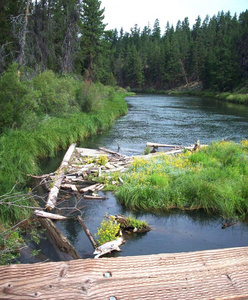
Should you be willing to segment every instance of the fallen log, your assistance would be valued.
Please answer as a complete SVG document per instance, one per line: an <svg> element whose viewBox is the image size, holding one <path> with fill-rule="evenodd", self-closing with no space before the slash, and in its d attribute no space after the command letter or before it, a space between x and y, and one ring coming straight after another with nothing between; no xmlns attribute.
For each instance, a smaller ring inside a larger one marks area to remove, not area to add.
<svg viewBox="0 0 248 300"><path fill-rule="evenodd" d="M84 199L97 200L106 200L106 197L97 195L84 195L84 197L83 195Z"/></svg>
<svg viewBox="0 0 248 300"><path fill-rule="evenodd" d="M106 148L100 147L98 147L98 149L107 153L112 154L119 156L123 156L123 155L119 153Z"/></svg>
<svg viewBox="0 0 248 300"><path fill-rule="evenodd" d="M104 255L113 251L121 251L120 247L124 242L122 235L115 240L108 242L107 242L96 248L93 254L95 254L95 257L93 258L99 258L99 257Z"/></svg>
<svg viewBox="0 0 248 300"><path fill-rule="evenodd" d="M94 248L95 249L97 248L97 244L90 232L86 225L85 224L81 216L78 216L77 218L79 222L83 228L86 234Z"/></svg>
<svg viewBox="0 0 248 300"><path fill-rule="evenodd" d="M61 260L66 260L79 259L81 258L79 254L78 254L76 250L67 239L59 230L50 219L40 217L37 218L44 229L45 227L47 236L50 242L54 247Z"/></svg>
<svg viewBox="0 0 248 300"><path fill-rule="evenodd" d="M182 148L182 146L176 145L163 144L155 143L147 142L146 146L149 147L163 147L176 148L180 148L178 149Z"/></svg>
<svg viewBox="0 0 248 300"><path fill-rule="evenodd" d="M80 192L85 193L90 191L93 192L96 190L100 190L104 188L104 185L100 183L96 183L98 184L91 185L87 187L80 189Z"/></svg>
<svg viewBox="0 0 248 300"><path fill-rule="evenodd" d="M69 184L64 184L60 186L62 187L60 188L69 189L70 189L75 192L78 192L78 190L76 186L77 185Z"/></svg>
<svg viewBox="0 0 248 300"><path fill-rule="evenodd" d="M55 178L53 187L52 187L48 196L47 202L45 207L47 211L51 211L54 209L59 192L61 184L65 174L67 166L68 166L70 159L76 147L76 144L72 144L67 151L58 170L55 173Z"/></svg>
<svg viewBox="0 0 248 300"><path fill-rule="evenodd" d="M68 219L64 216L62 216L57 214L49 213L39 210L35 210L34 213L37 216L45 218L53 219L57 220Z"/></svg>

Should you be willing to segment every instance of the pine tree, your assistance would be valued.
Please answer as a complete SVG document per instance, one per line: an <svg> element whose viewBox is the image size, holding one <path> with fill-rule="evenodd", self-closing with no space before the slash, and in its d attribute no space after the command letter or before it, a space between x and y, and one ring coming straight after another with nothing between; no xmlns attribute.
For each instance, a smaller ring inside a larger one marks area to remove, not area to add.
<svg viewBox="0 0 248 300"><path fill-rule="evenodd" d="M104 17L103 12L104 14L104 9L100 9L101 1L95 0L84 0L83 4L82 25L82 46L83 50L82 53L84 57L84 69L87 70L87 74L86 79L93 82L94 76L94 64L103 49L102 41L105 25L103 22Z"/></svg>

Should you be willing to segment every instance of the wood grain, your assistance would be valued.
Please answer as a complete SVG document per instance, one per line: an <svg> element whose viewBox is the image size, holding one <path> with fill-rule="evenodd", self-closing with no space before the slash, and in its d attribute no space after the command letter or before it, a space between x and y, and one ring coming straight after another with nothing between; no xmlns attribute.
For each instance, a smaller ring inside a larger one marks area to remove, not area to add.
<svg viewBox="0 0 248 300"><path fill-rule="evenodd" d="M109 299L127 300L158 299L187 299L248 299L248 247L236 248L180 253L125 257L79 260L64 262L20 265L0 266L0 299L90 299L94 300Z"/></svg>

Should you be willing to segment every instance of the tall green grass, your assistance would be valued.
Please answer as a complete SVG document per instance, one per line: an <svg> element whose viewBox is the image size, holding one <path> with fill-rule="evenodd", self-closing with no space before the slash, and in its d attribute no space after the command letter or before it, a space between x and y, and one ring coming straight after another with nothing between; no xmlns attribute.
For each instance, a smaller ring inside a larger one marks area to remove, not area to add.
<svg viewBox="0 0 248 300"><path fill-rule="evenodd" d="M41 157L51 156L55 155L56 151L60 149L65 148L70 144L74 142L80 141L89 136L105 129L111 125L115 118L126 113L127 113L127 105L124 100L125 94L116 94L112 100L105 98L101 100L101 109L88 113L79 112L64 114L60 117L51 117L47 116L40 122L33 126L33 128L25 129L8 130L0 136L0 194L2 195L9 192L15 184L16 186L15 191L23 188L28 179L27 174L37 174L39 171L38 162ZM16 222L21 216L21 209L14 207L10 208L0 203L0 221L5 223L8 219L11 222Z"/></svg>
<svg viewBox="0 0 248 300"><path fill-rule="evenodd" d="M116 193L118 200L123 204L133 209L140 209L148 211L161 211L176 207L183 209L197 209L202 208L209 212L215 212L227 219L234 218L241 218L247 215L248 211L248 141L243 141L239 144L232 142L216 142L198 152L192 153L188 152L183 154L171 157L162 153L149 160L145 159L136 159L133 164L131 169L124 179L124 184L119 187Z"/></svg>

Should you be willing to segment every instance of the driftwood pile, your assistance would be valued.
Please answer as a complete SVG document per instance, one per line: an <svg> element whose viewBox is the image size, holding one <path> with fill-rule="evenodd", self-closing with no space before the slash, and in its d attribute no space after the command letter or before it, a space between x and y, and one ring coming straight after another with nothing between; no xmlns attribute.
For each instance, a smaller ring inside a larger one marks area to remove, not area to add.
<svg viewBox="0 0 248 300"><path fill-rule="evenodd" d="M109 181L111 178L111 173L116 172L125 172L129 166L132 160L132 158L104 148L97 149L99 150L83 148L76 148L75 144L72 144L68 150L58 170L54 173L48 174L46 180L53 183L48 196L46 206L46 211L52 211L55 207L60 188L63 189L82 194L84 199L101 200L106 199L96 193L104 188L104 184L96 183L96 181L100 181L100 177L107 176ZM118 181L122 182L121 176ZM118 182L110 182L114 184Z"/></svg>
<svg viewBox="0 0 248 300"><path fill-rule="evenodd" d="M84 148L76 148L74 155L68 168L61 186L61 188L69 189L83 193L98 191L104 188L103 184L96 183L83 188L82 189L82 185L93 183L97 177L107 176L114 172L125 172L129 166L132 158L112 151L104 148L99 148L99 150L90 149ZM107 162L101 164L101 157L106 158Z"/></svg>

